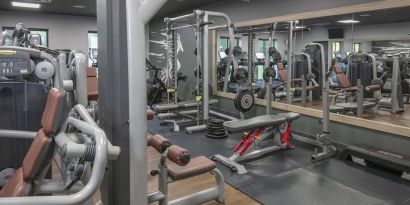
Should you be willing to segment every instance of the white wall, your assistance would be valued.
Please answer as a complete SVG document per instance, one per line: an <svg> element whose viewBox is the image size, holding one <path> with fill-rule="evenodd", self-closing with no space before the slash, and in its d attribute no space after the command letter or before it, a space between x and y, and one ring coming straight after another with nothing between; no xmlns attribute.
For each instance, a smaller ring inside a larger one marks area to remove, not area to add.
<svg viewBox="0 0 410 205"><path fill-rule="evenodd" d="M18 23L24 23L29 28L39 28L48 29L48 39L49 47L53 49L78 49L88 53L88 31L97 31L97 22L96 17L73 16L67 15L44 14L38 13L18 12L0 11L0 26L14 27Z"/></svg>

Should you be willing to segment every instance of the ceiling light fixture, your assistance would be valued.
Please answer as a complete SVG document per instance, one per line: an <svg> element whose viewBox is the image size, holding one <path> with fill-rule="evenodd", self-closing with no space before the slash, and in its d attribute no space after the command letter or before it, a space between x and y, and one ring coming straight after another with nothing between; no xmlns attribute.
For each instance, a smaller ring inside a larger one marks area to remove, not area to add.
<svg viewBox="0 0 410 205"><path fill-rule="evenodd" d="M342 20L338 21L339 23L350 24L358 23L361 21L351 19L349 20Z"/></svg>
<svg viewBox="0 0 410 205"><path fill-rule="evenodd" d="M36 9L40 8L41 5L36 3L31 3L21 2L17 2L13 1L12 3L11 1L12 6L17 7L32 8L36 8Z"/></svg>
<svg viewBox="0 0 410 205"><path fill-rule="evenodd" d="M75 5L72 7L77 8L79 8L82 9L86 7L83 5Z"/></svg>

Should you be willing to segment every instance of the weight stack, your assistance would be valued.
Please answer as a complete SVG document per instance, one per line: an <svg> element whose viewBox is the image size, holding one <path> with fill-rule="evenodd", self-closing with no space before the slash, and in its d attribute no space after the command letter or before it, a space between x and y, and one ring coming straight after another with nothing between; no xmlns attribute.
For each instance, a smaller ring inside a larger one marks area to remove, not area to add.
<svg viewBox="0 0 410 205"><path fill-rule="evenodd" d="M228 137L228 134L225 129L223 125L224 121L223 120L211 118L211 119L208 120L207 129L208 130L206 134L205 135L210 138L219 139L225 138Z"/></svg>

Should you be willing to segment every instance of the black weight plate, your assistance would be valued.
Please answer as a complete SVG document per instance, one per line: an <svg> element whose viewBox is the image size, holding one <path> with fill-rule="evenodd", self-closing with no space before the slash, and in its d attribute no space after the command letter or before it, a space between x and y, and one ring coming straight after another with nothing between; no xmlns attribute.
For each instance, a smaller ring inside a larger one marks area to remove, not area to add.
<svg viewBox="0 0 410 205"><path fill-rule="evenodd" d="M276 76L276 72L275 69L271 67L267 67L266 69L265 67L263 74L263 80L264 78L265 82L269 82L269 77L272 77L273 80Z"/></svg>
<svg viewBox="0 0 410 205"><path fill-rule="evenodd" d="M219 136L207 134L205 134L206 137L216 139L222 139L228 137L228 135Z"/></svg>
<svg viewBox="0 0 410 205"><path fill-rule="evenodd" d="M243 112L249 111L253 106L254 104L254 96L252 91L248 90L242 90L235 96L234 101L235 108L240 111Z"/></svg>
<svg viewBox="0 0 410 205"><path fill-rule="evenodd" d="M243 84L247 82L248 78L248 73L247 69L241 67L236 69L235 70L233 74L234 78L234 80L239 84Z"/></svg>

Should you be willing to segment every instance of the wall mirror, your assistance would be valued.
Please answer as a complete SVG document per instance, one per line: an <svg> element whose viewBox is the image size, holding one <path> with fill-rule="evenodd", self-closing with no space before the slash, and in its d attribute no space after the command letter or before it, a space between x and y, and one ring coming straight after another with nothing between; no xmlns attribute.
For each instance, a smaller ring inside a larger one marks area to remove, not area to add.
<svg viewBox="0 0 410 205"><path fill-rule="evenodd" d="M276 74L271 83L273 101L322 111L322 89L325 78L330 80L330 106L331 112L410 128L409 98L410 94L410 20L409 7L402 7L314 18L299 19L290 21L258 25L248 25L236 28L235 41L237 47L234 57L238 60L238 70L226 69L226 49L230 46L228 34L223 31L214 31L214 85L220 96L233 96L242 89L250 89L254 91L255 98L266 99L266 76L265 67L272 67ZM332 71L327 73L332 64Z"/></svg>

